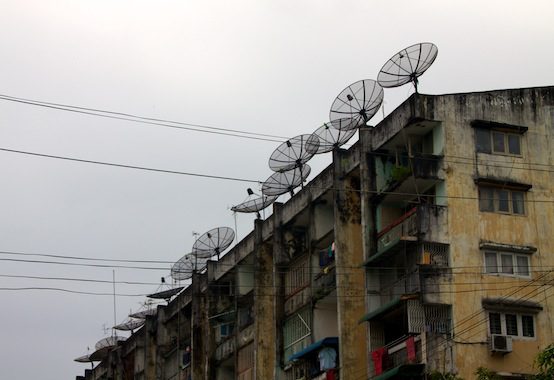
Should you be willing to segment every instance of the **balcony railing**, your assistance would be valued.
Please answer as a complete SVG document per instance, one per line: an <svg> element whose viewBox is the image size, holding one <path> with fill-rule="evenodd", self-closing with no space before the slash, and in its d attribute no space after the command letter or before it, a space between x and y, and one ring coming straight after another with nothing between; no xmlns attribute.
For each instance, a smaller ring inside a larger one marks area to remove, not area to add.
<svg viewBox="0 0 554 380"><path fill-rule="evenodd" d="M402 365L409 364L414 364L421 363L422 357L420 335L409 335L401 338L388 344L385 346L373 351L372 356L374 367L374 375L377 376L389 370Z"/></svg>
<svg viewBox="0 0 554 380"><path fill-rule="evenodd" d="M400 241L401 240L416 240L417 238L418 227L417 220L417 208L413 208L405 214L381 230L377 235L377 248L378 252L381 252Z"/></svg>
<svg viewBox="0 0 554 380"><path fill-rule="evenodd" d="M319 273L314 277L313 288L313 293L315 298L319 299L324 297L333 291L336 287L336 272L335 265L333 264L326 267Z"/></svg>
<svg viewBox="0 0 554 380"><path fill-rule="evenodd" d="M234 352L235 348L235 339L231 337L222 343L217 346L215 354L215 359L217 360L221 360L226 358L232 354Z"/></svg>
<svg viewBox="0 0 554 380"><path fill-rule="evenodd" d="M413 208L378 232L377 237L377 254L382 252L402 241L416 241L420 238L426 241L442 241L441 237L447 233L447 207L443 206L423 204Z"/></svg>
<svg viewBox="0 0 554 380"><path fill-rule="evenodd" d="M394 188L404 181L407 177L412 176L415 178L430 179L437 179L439 176L440 164L442 156L427 154L416 154L410 157L406 154L402 154L397 156L389 156L388 164L385 164L384 171L381 175L382 177L377 179L379 192L386 191ZM395 159L398 162L394 163Z"/></svg>

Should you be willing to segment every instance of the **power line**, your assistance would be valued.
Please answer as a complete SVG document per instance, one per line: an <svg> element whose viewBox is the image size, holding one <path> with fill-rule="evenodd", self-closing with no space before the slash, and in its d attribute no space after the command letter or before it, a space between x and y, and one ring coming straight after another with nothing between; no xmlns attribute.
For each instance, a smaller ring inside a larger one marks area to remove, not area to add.
<svg viewBox="0 0 554 380"><path fill-rule="evenodd" d="M248 179L213 175L178 171L161 169L130 165L113 163L101 161L90 160L74 158L63 156L45 154L33 152L9 149L5 148L0 148L0 151L22 154L47 158L58 159L77 162L84 163L101 165L131 169L143 170L147 171L171 174L175 174L198 177L214 179L226 180L243 182L261 184L261 181Z"/></svg>
<svg viewBox="0 0 554 380"><path fill-rule="evenodd" d="M151 260L141 260L119 259L110 259L106 258L90 257L82 257L61 255L49 254L30 253L9 251L0 251L0 254L13 255L32 256L41 257L60 258L76 260L96 261L109 262L139 263L144 263L167 264L172 264L176 261Z"/></svg>
<svg viewBox="0 0 554 380"><path fill-rule="evenodd" d="M113 297L114 293L103 293L91 292L79 291L61 288L45 287L26 287L16 288L0 287L0 291L29 291L40 290L64 292L78 294L86 295L107 296ZM125 297L144 297L144 294L116 294L116 296Z"/></svg>
<svg viewBox="0 0 554 380"><path fill-rule="evenodd" d="M288 139L286 137L238 130L215 127L205 125L189 123L153 118L135 115L127 113L75 106L33 100L5 95L0 95L0 100L2 100L35 106L58 110L77 113L106 118L128 121L132 122L193 131L235 137L274 142L282 142Z"/></svg>
<svg viewBox="0 0 554 380"><path fill-rule="evenodd" d="M233 177L196 173L185 172L130 165L114 163L102 161L88 160L75 158L64 156L52 155L26 151L4 148L0 148L0 151L56 159L92 164L148 171L199 177L214 179L234 181L250 183L255 183L259 185L263 184L263 181L257 180ZM364 190L358 189L351 189L345 190L332 187L317 187L312 184L308 184L303 187L308 188L321 189L333 191L347 191L359 193L383 195L392 195L411 196L416 197L422 194L391 191ZM441 199L476 200L480 197L468 196L436 195L437 194L425 194L426 197ZM554 203L553 199L526 199L525 203Z"/></svg>
<svg viewBox="0 0 554 380"><path fill-rule="evenodd" d="M109 280L104 280L85 278L79 278L57 277L38 276L20 275L16 275L0 274L0 277L7 278L23 279L44 280L67 281L83 282L98 283L107 284L111 284L114 282ZM149 285L147 286L156 285L160 285L160 283L145 282L127 281L115 281L116 284L135 285Z"/></svg>

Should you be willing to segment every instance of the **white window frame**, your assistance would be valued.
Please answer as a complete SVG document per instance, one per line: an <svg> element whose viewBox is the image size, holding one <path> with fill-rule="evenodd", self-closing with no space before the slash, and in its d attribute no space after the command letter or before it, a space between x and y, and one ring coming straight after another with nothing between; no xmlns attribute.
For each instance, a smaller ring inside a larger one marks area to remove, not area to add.
<svg viewBox="0 0 554 380"><path fill-rule="evenodd" d="M491 332L490 317L491 314L496 314L500 315L501 329L501 335L511 336L513 339L530 340L536 340L537 334L537 324L535 319L535 315L531 314L522 313L507 311L499 311L491 310L487 312L488 326L488 330L489 336L493 334L498 334ZM516 316L518 335L511 335L507 334L506 317L507 314ZM523 316L531 317L533 324L533 336L523 336Z"/></svg>
<svg viewBox="0 0 554 380"><path fill-rule="evenodd" d="M528 254L524 254L512 252L503 251L499 250L492 250L483 250L483 273L487 275L492 275L512 277L527 278L531 278L531 258ZM502 271L502 256L510 256L512 259L512 265L513 273L506 273ZM487 254L496 254L496 272L489 272L487 262ZM527 274L521 274L519 269L518 260L516 260L521 257L525 258L527 262Z"/></svg>

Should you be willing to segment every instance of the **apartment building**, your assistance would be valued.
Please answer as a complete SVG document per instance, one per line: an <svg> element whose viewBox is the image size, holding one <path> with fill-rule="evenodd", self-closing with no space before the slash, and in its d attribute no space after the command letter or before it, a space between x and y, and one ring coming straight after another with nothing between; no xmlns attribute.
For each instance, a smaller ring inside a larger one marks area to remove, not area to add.
<svg viewBox="0 0 554 380"><path fill-rule="evenodd" d="M477 367L485 367L510 380L532 373L534 355L554 340L551 317L554 258L551 238L554 215L554 86L444 95L414 94L376 126L360 130L360 140L347 150L333 151L333 163L284 204L275 203L270 218L255 221L253 231L218 261L209 261L205 272L194 274L192 285L147 320L147 324L110 352L95 369L87 371L85 379L283 379L422 379L428 372L452 373L471 380Z"/></svg>

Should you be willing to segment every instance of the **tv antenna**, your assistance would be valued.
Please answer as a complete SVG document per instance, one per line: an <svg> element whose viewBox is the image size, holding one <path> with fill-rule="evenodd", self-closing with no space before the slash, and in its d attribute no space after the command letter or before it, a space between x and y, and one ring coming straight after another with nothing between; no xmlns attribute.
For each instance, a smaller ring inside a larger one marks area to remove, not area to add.
<svg viewBox="0 0 554 380"><path fill-rule="evenodd" d="M314 154L310 152L306 149L307 145L311 145L318 144L318 140L311 135L307 134L303 134L292 138L286 141L277 147L271 155L269 159L269 165L270 169L276 172L281 172L291 170L302 166L312 158Z"/></svg>
<svg viewBox="0 0 554 380"><path fill-rule="evenodd" d="M294 189L302 184L310 174L311 170L310 165L305 164L292 170L281 172L277 172L270 176L262 185L262 194L269 196L277 196L289 192L293 197L294 193Z"/></svg>
<svg viewBox="0 0 554 380"><path fill-rule="evenodd" d="M379 84L383 87L388 88L397 87L412 82L416 93L418 92L418 78L429 68L436 58L438 53L438 48L433 43L425 42L412 45L400 51L391 58L384 64L379 73L377 79Z"/></svg>
<svg viewBox="0 0 554 380"><path fill-rule="evenodd" d="M307 150L313 152L316 154L326 153L337 149L348 141L356 132L357 128L351 128L352 123L350 119L338 119L331 122L325 123L313 132L312 136L317 137L318 143L313 145L309 144L308 143Z"/></svg>
<svg viewBox="0 0 554 380"><path fill-rule="evenodd" d="M204 258L208 259L214 256L219 260L220 256L231 244L234 240L235 234L232 228L226 227L218 227L213 229L212 229L200 236L193 245L192 250L192 254L199 258Z"/></svg>
<svg viewBox="0 0 554 380"><path fill-rule="evenodd" d="M383 88L375 81L370 79L366 79L355 82L348 86L339 94L331 105L330 114L330 122L341 119L350 119L351 123L349 129L356 128L367 125L367 122L373 117L380 107L383 100Z"/></svg>
<svg viewBox="0 0 554 380"><path fill-rule="evenodd" d="M260 211L266 208L274 202L279 196L256 195L252 190L253 189L248 188L247 190L248 196L246 200L239 204L230 208L233 212L244 213L256 213L257 219L261 219Z"/></svg>

